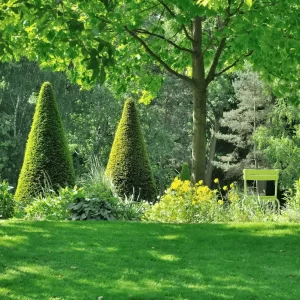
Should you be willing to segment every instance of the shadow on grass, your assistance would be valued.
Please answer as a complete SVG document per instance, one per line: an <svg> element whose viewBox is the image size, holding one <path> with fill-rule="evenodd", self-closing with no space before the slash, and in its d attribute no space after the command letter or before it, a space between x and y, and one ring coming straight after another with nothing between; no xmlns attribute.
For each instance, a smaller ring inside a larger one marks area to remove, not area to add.
<svg viewBox="0 0 300 300"><path fill-rule="evenodd" d="M25 222L11 221L0 224L0 299L96 299L102 295L104 300L133 299L176 299L180 300L203 299L298 299L300 292L300 261L299 257L300 239L300 225L272 224L217 224L173 225L140 223L74 222Z"/></svg>

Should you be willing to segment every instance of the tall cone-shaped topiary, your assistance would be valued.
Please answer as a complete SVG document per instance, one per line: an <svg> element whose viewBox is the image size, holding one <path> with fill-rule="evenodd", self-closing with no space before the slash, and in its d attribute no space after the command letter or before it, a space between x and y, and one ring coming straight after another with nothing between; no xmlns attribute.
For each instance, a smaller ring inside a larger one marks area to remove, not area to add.
<svg viewBox="0 0 300 300"><path fill-rule="evenodd" d="M72 159L64 133L61 119L55 99L53 89L50 83L47 82L42 85L38 99L31 129L27 142L24 160L19 178L14 200L21 201L25 204L29 202L31 197L40 194L45 189L45 184L49 184L52 188L57 189L59 186L74 185L75 177Z"/></svg>
<svg viewBox="0 0 300 300"><path fill-rule="evenodd" d="M134 190L135 198L139 195L139 200L155 201L156 193L155 185L145 144L135 104L133 100L127 100L125 104L121 120L120 120L112 147L106 171L106 175L112 180L117 192L121 197L125 195L132 195Z"/></svg>

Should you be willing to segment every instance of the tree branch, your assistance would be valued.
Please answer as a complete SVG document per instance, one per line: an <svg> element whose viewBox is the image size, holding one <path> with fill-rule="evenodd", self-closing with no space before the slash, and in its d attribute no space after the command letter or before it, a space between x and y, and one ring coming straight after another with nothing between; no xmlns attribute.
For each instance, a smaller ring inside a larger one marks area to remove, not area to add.
<svg viewBox="0 0 300 300"><path fill-rule="evenodd" d="M168 11L171 16L175 18L177 17L176 15L163 1L159 0L157 1ZM183 23L182 27L182 31L183 30L186 37L188 39L193 42L194 41L190 34L189 34L187 29L185 25Z"/></svg>
<svg viewBox="0 0 300 300"><path fill-rule="evenodd" d="M193 82L193 80L187 76L179 73L177 72L173 69L164 61L155 53L151 50L144 40L139 37L135 32L127 28L129 27L125 26L124 27L125 31L127 32L142 45L148 54L150 55L158 62L168 71L172 74L181 79L182 79L190 84L194 83Z"/></svg>
<svg viewBox="0 0 300 300"><path fill-rule="evenodd" d="M206 84L209 84L214 78L216 69L221 55L223 50L224 50L226 42L226 37L225 37L223 38L222 38L217 49L214 57L213 60L212 64L207 76L206 80Z"/></svg>
<svg viewBox="0 0 300 300"><path fill-rule="evenodd" d="M172 17L176 17L176 15L163 1L159 0L158 1L169 13Z"/></svg>
<svg viewBox="0 0 300 300"><path fill-rule="evenodd" d="M222 53L225 47L227 37L226 36L222 38L219 44L213 59L213 61L209 71L206 79L206 83L207 85L215 78L216 74L216 70ZM222 25L221 23L221 28L218 30L221 31L229 24L231 17L238 13L239 13L240 10L244 2L242 0L237 8L234 12L235 13L230 14L230 6L228 6L226 10L228 15L226 19L224 21ZM238 61L235 62L235 63L236 64Z"/></svg>
<svg viewBox="0 0 300 300"><path fill-rule="evenodd" d="M178 45L174 42L169 39L168 39L162 35L157 34L152 32L150 32L144 29L135 29L134 32L138 33L145 34L159 38L167 42L176 48L182 51L185 51L190 53L193 54L194 52L193 50L183 47L182 47Z"/></svg>
<svg viewBox="0 0 300 300"><path fill-rule="evenodd" d="M249 57L251 54L252 56L253 50L248 53L239 58L233 62L233 63L226 67L222 70L219 72L214 74L214 77L220 76L221 75L233 67L240 61L242 57Z"/></svg>
<svg viewBox="0 0 300 300"><path fill-rule="evenodd" d="M194 42L194 40L188 32L187 27L186 29L185 25L182 25L182 28L185 34L186 38L190 40L192 42Z"/></svg>

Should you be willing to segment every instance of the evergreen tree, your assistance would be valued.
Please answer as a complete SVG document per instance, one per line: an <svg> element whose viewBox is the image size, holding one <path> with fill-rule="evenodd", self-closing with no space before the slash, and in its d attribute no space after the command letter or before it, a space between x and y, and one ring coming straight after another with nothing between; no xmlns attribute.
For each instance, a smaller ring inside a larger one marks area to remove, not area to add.
<svg viewBox="0 0 300 300"><path fill-rule="evenodd" d="M134 101L128 99L125 103L122 117L118 126L106 170L106 175L111 178L117 192L121 196L135 194L135 198L151 201L155 200L156 192L154 181L147 152L146 147L141 129L137 112Z"/></svg>
<svg viewBox="0 0 300 300"><path fill-rule="evenodd" d="M246 71L237 73L237 78L234 80L233 85L237 106L236 108L223 113L223 117L220 121L221 127L220 131L217 135L217 138L228 144L223 150L228 151L219 154L214 164L225 171L227 178L239 178L242 174L242 169L247 168L261 168L263 163L259 154L256 150L253 142L252 135L258 126L264 123L271 108L272 103L272 99L265 86L259 77L259 75L248 68Z"/></svg>
<svg viewBox="0 0 300 300"><path fill-rule="evenodd" d="M74 185L75 178L72 160L65 137L61 119L54 96L53 89L50 83L47 82L42 85L37 103L32 125L27 142L23 165L20 174L16 191L15 198L17 201L21 201L25 203L29 201L31 197L37 195L42 192L46 184L50 184L52 188L57 189L59 186Z"/></svg>
<svg viewBox="0 0 300 300"><path fill-rule="evenodd" d="M179 173L179 177L182 181L187 180L191 180L191 173L190 168L188 163L183 163L180 174Z"/></svg>

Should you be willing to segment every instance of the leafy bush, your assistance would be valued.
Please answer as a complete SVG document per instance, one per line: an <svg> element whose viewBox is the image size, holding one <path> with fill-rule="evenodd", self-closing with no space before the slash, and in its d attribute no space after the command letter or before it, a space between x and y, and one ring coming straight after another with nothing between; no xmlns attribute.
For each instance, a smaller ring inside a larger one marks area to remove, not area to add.
<svg viewBox="0 0 300 300"><path fill-rule="evenodd" d="M150 209L145 212L144 219L148 221L154 221L172 223L187 223L210 222L214 220L214 214L219 210L216 192L211 190L206 186L204 186L202 181L193 186L189 180L182 181L176 177L170 187L165 193L159 202L153 205Z"/></svg>
<svg viewBox="0 0 300 300"><path fill-rule="evenodd" d="M295 222L300 223L300 179L294 183L294 191L291 190L285 195L286 205L283 209L281 217L281 220L285 222Z"/></svg>
<svg viewBox="0 0 300 300"><path fill-rule="evenodd" d="M182 181L187 180L191 180L191 173L190 168L188 163L183 163L179 177Z"/></svg>
<svg viewBox="0 0 300 300"><path fill-rule="evenodd" d="M74 202L78 199L84 198L84 190L75 186L74 189L68 187L59 189L58 194L52 190L31 199L30 203L25 208L25 218L29 219L40 220L65 220L69 218L70 214L67 208L67 204Z"/></svg>
<svg viewBox="0 0 300 300"><path fill-rule="evenodd" d="M54 96L52 86L47 82L42 85L37 104L30 133L28 138L23 165L21 170L15 195L15 200L27 204L32 199L43 192L45 179L50 182L51 186L56 190L61 186L69 185L73 187L75 178L72 160L65 137L61 119Z"/></svg>
<svg viewBox="0 0 300 300"><path fill-rule="evenodd" d="M111 220L115 219L112 212L113 210L112 205L107 201L102 199L96 198L80 198L82 199L78 199L75 203L70 203L67 207L67 208L70 212L72 221L73 220Z"/></svg>
<svg viewBox="0 0 300 300"><path fill-rule="evenodd" d="M134 101L127 100L124 107L123 114L117 129L106 170L106 175L112 180L117 192L120 197L132 195L133 191L136 191L136 199L140 199L150 201L155 201L156 197L156 190L147 151Z"/></svg>
<svg viewBox="0 0 300 300"><path fill-rule="evenodd" d="M198 182L194 187L189 180L183 181L177 178L175 178L169 189L168 189L159 202L153 205L150 209L145 212L143 219L149 221L173 223L190 223L213 222L249 222L253 221L257 222L276 221L279 219L279 215L273 206L260 203L257 197L253 196L246 196L240 192L235 183L231 184L229 189L227 186L221 188L218 179L213 180L218 185L216 189L212 190L203 185L202 181Z"/></svg>
<svg viewBox="0 0 300 300"><path fill-rule="evenodd" d="M6 181L2 181L4 182L0 183L0 218L7 219L12 217L14 212L14 205L13 196L10 192L11 188L12 189Z"/></svg>

